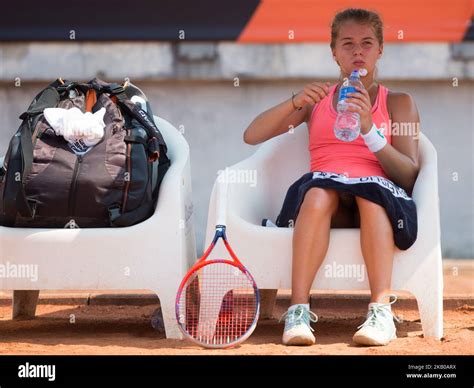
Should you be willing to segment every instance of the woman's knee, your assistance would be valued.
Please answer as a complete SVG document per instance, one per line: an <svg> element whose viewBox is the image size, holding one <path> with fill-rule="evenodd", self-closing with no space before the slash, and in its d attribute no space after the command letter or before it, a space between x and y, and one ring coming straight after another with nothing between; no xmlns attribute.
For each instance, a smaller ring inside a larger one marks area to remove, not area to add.
<svg viewBox="0 0 474 388"><path fill-rule="evenodd" d="M385 211L384 207L376 203L361 197L357 196L355 196L356 201L359 212L360 212L364 213L368 211Z"/></svg>
<svg viewBox="0 0 474 388"><path fill-rule="evenodd" d="M339 204L339 199L338 195L336 191L331 189L315 188L310 188L306 193L301 207L301 211L315 212L332 214L336 212Z"/></svg>
<svg viewBox="0 0 474 388"><path fill-rule="evenodd" d="M358 215L357 215L359 226L362 219L379 219L384 218L389 225L389 218L386 209L382 206L376 203L361 197L356 196L356 200L358 209Z"/></svg>

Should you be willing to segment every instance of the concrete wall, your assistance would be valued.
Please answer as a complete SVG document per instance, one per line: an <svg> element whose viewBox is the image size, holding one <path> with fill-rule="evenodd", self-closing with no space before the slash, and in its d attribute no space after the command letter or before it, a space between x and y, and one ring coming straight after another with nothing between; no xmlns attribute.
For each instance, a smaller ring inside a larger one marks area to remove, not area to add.
<svg viewBox="0 0 474 388"><path fill-rule="evenodd" d="M242 143L243 130L257 114L291 96L291 91L298 91L305 83L315 80L337 82L338 70L326 45L240 45L227 43L217 44L184 44L178 45L149 43L119 44L49 44L0 44L0 155L5 152L10 137L19 125L18 115L25 109L34 96L47 82L60 76L69 79L88 80L97 75L109 81L121 81L126 76L143 89L151 101L156 113L184 130L184 135L191 147L191 165L193 177L193 191L198 250L202 251L209 195L217 171L250 155L256 148ZM438 149L443 253L445 257L473 258L474 214L473 185L474 61L472 57L472 46L456 47L442 44L410 45L386 45L384 56L378 66L378 80L391 89L411 93L417 103L421 118L421 129ZM302 126L296 130L307 130Z"/></svg>

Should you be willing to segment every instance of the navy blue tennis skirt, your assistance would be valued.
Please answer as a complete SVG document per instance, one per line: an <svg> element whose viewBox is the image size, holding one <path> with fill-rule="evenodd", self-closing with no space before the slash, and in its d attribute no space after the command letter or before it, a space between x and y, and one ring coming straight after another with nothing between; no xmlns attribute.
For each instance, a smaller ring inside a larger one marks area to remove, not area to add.
<svg viewBox="0 0 474 388"><path fill-rule="evenodd" d="M287 193L281 210L276 221L278 227L287 227L295 223L306 192L311 188L315 187L333 189L367 199L385 208L393 229L395 245L402 250L406 250L416 241L417 233L417 215L416 206L413 200L404 190L388 179L378 176L371 176L356 178L349 178L342 174L315 171L307 173L291 185Z"/></svg>

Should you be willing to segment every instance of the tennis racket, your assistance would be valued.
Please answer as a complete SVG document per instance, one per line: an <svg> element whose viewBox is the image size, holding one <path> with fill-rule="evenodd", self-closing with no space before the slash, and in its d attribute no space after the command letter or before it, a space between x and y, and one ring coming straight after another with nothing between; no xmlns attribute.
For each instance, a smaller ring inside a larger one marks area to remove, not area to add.
<svg viewBox="0 0 474 388"><path fill-rule="evenodd" d="M246 340L253 332L257 323L260 307L260 300L259 291L253 278L238 258L230 246L226 236L226 230L227 182L220 176L217 181L217 189L219 194L217 200L217 223L214 237L211 243L202 256L189 271L182 281L178 290L176 300L176 316L180 329L187 338L200 345L207 348L225 348L234 346ZM229 258L211 259L209 257L220 238L229 254Z"/></svg>

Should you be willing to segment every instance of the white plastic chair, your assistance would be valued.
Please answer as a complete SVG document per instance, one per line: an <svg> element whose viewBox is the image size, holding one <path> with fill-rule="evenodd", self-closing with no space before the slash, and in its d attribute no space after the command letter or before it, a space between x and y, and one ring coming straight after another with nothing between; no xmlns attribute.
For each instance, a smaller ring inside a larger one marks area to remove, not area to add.
<svg viewBox="0 0 474 388"><path fill-rule="evenodd" d="M155 121L167 144L171 164L161 184L156 211L152 217L136 225L120 228L52 229L0 227L0 263L6 265L19 264L38 265L38 281L27 278L0 277L0 289L7 290L87 290L131 290L146 289L155 292L160 300L167 338L182 338L175 319L175 299L178 286L190 265L196 261L195 237L192 220L191 179L188 144L178 130L165 120L155 116Z"/></svg>
<svg viewBox="0 0 474 388"><path fill-rule="evenodd" d="M292 228L260 227L263 217L275 220L281 208L286 192L291 184L309 170L308 132L298 129L293 133L288 133L269 140L260 146L254 155L230 167L235 172L229 175L227 231L228 238L238 255L254 277L264 296L269 295L270 308L277 289L291 289ZM392 280L392 289L410 291L417 299L424 335L441 339L443 332L443 277L440 238L440 225L436 150L426 136L421 133L419 145L421 168L412 195L417 206L418 222L418 236L414 245L404 252L396 248ZM364 261L360 246L360 228L330 230L330 243L326 257L316 277L312 289L352 290L369 289L366 271L363 282L355 277L326 277L326 265L363 265ZM206 246L210 241L214 232L215 216L216 186L214 186L210 202L206 238ZM254 172L257 178L256 183L247 179ZM269 315L268 307L262 306L262 315Z"/></svg>

